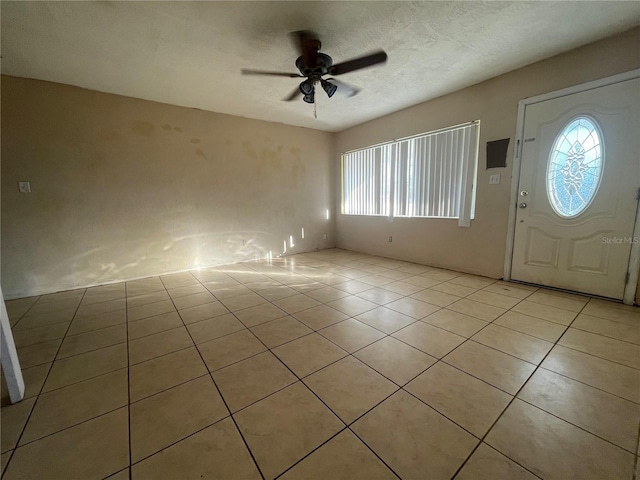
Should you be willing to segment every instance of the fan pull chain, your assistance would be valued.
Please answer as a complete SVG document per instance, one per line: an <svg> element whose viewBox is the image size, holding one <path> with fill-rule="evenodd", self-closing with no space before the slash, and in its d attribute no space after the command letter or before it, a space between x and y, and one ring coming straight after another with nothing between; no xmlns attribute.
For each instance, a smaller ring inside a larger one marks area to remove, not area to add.
<svg viewBox="0 0 640 480"><path fill-rule="evenodd" d="M317 119L317 104L314 98L314 118Z"/></svg>

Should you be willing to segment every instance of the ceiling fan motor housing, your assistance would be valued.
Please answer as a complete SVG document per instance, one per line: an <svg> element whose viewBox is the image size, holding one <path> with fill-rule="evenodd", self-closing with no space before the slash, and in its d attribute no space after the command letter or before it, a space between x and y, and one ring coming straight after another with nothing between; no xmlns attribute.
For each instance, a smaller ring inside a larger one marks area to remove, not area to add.
<svg viewBox="0 0 640 480"><path fill-rule="evenodd" d="M307 65L305 64L303 56L298 57L295 63L297 68L303 76L310 77L326 75L333 62L332 58L328 55L318 52L315 65Z"/></svg>
<svg viewBox="0 0 640 480"><path fill-rule="evenodd" d="M331 57L324 53L320 53L321 43L316 34L310 31L303 30L289 33L291 38L298 51L301 55L296 59L295 64L301 74L285 72L243 69L242 73L248 75L261 75L297 78L304 78L297 88L283 100L292 101L302 94L304 102L315 103L315 88L318 83L330 98L339 89L349 96L355 95L359 90L333 78L323 79L325 75L337 76L386 62L388 56L384 51L379 50L370 54L354 58L334 65Z"/></svg>

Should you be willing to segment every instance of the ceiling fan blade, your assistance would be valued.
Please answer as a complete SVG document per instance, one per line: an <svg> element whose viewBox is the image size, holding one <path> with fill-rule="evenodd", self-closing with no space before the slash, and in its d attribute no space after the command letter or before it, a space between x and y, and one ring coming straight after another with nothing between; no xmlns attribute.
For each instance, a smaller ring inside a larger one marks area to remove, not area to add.
<svg viewBox="0 0 640 480"><path fill-rule="evenodd" d="M359 93L360 89L351 85L334 78L328 78L328 80L332 82L338 86L338 92L347 95L345 96L351 97Z"/></svg>
<svg viewBox="0 0 640 480"><path fill-rule="evenodd" d="M308 65L315 65L317 61L317 54L321 47L321 43L316 33L311 31L303 30L301 31L291 32L290 35L291 39L298 51L300 56L302 56L305 64Z"/></svg>
<svg viewBox="0 0 640 480"><path fill-rule="evenodd" d="M371 66L377 64L386 62L387 58L387 54L381 50L380 51L364 56L333 65L329 70L328 74L335 75L339 75Z"/></svg>
<svg viewBox="0 0 640 480"><path fill-rule="evenodd" d="M241 72L244 75L261 75L276 76L280 76L294 78L303 77L302 75L294 73L267 71L248 69L242 69Z"/></svg>
<svg viewBox="0 0 640 480"><path fill-rule="evenodd" d="M284 98L283 97L283 101L291 101L297 98L301 93L299 87L295 87L297 88L295 90L291 92L291 94Z"/></svg>

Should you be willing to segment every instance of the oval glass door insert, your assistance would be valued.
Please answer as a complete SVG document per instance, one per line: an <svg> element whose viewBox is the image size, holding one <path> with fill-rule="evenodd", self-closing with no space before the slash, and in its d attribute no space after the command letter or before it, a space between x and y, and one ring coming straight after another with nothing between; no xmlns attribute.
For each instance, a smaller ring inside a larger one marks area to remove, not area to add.
<svg viewBox="0 0 640 480"><path fill-rule="evenodd" d="M578 116L566 124L556 137L549 155L546 178L548 199L554 211L563 218L570 218L578 216L587 209L596 194L602 175L604 158L602 136L599 128L594 119L584 116Z"/></svg>

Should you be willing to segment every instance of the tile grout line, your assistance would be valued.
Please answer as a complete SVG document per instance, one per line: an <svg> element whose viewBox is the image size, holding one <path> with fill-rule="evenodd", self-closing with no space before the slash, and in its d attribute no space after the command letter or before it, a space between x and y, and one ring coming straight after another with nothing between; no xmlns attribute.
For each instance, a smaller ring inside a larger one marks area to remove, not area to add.
<svg viewBox="0 0 640 480"><path fill-rule="evenodd" d="M565 329L558 339L531 373L512 397L509 402L495 420L480 440L480 441L468 456L452 477L452 480L458 475L481 444L486 443L485 440L505 413L515 401L519 394L538 370L540 366L546 359L553 349L568 330L577 316L574 319ZM519 463L519 462L487 443L491 447L503 455L529 472L533 474L529 469ZM549 413L542 409L539 409L545 413ZM561 421L571 424L565 420Z"/></svg>
<svg viewBox="0 0 640 480"><path fill-rule="evenodd" d="M635 457L636 456L635 452L629 450L625 447L623 447L607 439L596 433L590 431L585 428L546 410L543 408L527 400L522 398L517 398L522 402L560 420L573 426L578 429L599 439L619 449L631 454Z"/></svg>
<svg viewBox="0 0 640 480"><path fill-rule="evenodd" d="M17 332L29 332L35 329L50 326L59 325L67 322L71 323L71 320L66 320L54 322L34 327L25 328L21 329L17 329L14 327L17 327L20 322L29 318L34 318L32 317L21 317L12 328L12 330L14 330Z"/></svg>
<svg viewBox="0 0 640 480"><path fill-rule="evenodd" d="M127 414L128 436L128 476L129 480L132 480L132 447L131 424L131 374L130 353L129 330L128 307L127 282L124 283L125 291L125 318L126 338L127 360Z"/></svg>
<svg viewBox="0 0 640 480"><path fill-rule="evenodd" d="M145 461L182 442L227 419L229 419L231 415L228 415L204 426L187 435L184 437L178 439L163 447L159 450L149 454L132 463L128 468L138 465ZM125 470L122 469L112 474L107 477L108 478L123 470ZM199 378L206 376L205 374Z"/></svg>
<svg viewBox="0 0 640 480"><path fill-rule="evenodd" d="M455 480L464 466L468 463L473 454L482 444L494 451L503 456L517 465L529 474L537 479L546 480L536 474L526 467L518 462L505 455L490 444L486 443L481 439L472 452L459 469L453 475L450 480Z"/></svg>
<svg viewBox="0 0 640 480"><path fill-rule="evenodd" d="M15 450L15 448L13 449L8 451L3 454L9 453L9 455L7 461L1 469L0 467L0 479L3 478L7 468L14 454Z"/></svg>
<svg viewBox="0 0 640 480"><path fill-rule="evenodd" d="M125 322L118 323L113 325L109 325L104 327L100 327L92 330L88 330L83 332L67 335L69 338L92 333L104 330L108 328L112 328L117 327L122 325L126 325L126 313L125 315ZM114 312L109 312L105 314L107 315L110 313L116 313Z"/></svg>
<svg viewBox="0 0 640 480"><path fill-rule="evenodd" d="M37 405L45 385L52 371L57 358L56 358L64 342L64 338L66 337L66 332L64 337L63 337L52 361L50 367L37 395L35 395L35 400L32 406L22 429L14 447L11 455L4 468L5 473L15 453L15 451L20 447L20 442L28 425L32 415ZM73 316L67 328L67 333L80 306L82 299L86 293L86 290L85 290ZM38 302L36 301L34 305Z"/></svg>
<svg viewBox="0 0 640 480"><path fill-rule="evenodd" d="M73 424L71 424L60 429L46 434L32 440L27 441L22 445L20 445L20 448L39 442L39 441L71 429L72 428L82 425L92 420L105 416L118 410L122 409L126 407L126 405L121 405L112 409L98 414L86 419ZM110 476L111 474L107 475Z"/></svg>
<svg viewBox="0 0 640 480"><path fill-rule="evenodd" d="M548 372L550 372L556 375L561 376L577 383L581 384L599 391L617 398L634 404L640 406L640 402L637 402L608 391L596 386L589 384L577 379L571 377L563 373L557 372L541 365L540 364L539 368ZM557 345L561 347L563 345ZM582 351L578 353L583 353Z"/></svg>
<svg viewBox="0 0 640 480"><path fill-rule="evenodd" d="M68 356L54 359L55 361L60 360L60 361L69 359L77 357L82 355L96 352L105 349L125 344L125 341L103 346L94 349ZM45 365L48 363L53 363L54 361L53 359L51 362L47 361L25 367L25 370L36 367ZM90 377L86 379L75 382L68 384L71 385L86 380L104 375L105 374L99 374L94 377ZM42 393L48 393L49 391L58 390L59 388L63 388L68 385L64 385L63 387L59 387ZM59 340L64 340L68 337L64 337L61 339L51 340L51 342Z"/></svg>
<svg viewBox="0 0 640 480"><path fill-rule="evenodd" d="M588 352L583 351L564 344L559 344L558 346L577 352L602 360L621 366L634 370L640 373L640 368L633 367L629 365L621 363L617 361L613 360ZM609 337L604 337L607 338Z"/></svg>
<svg viewBox="0 0 640 480"><path fill-rule="evenodd" d="M640 429L639 427L638 432L638 433L636 437L636 449L633 469L633 473L632 480L638 480L639 465L640 459L638 455L638 451L640 451Z"/></svg>
<svg viewBox="0 0 640 480"><path fill-rule="evenodd" d="M609 339L622 342L627 344L636 346L640 347L640 344L631 341L625 340L615 337L601 333L597 333L592 331L586 330L583 328L575 327L571 327L577 330L593 335L601 336ZM620 324L623 325L625 324Z"/></svg>
<svg viewBox="0 0 640 480"><path fill-rule="evenodd" d="M207 364L184 321L176 307L172 297L171 301L179 316L187 333L191 339L192 343L205 367L212 382L230 417L224 417L227 418L231 418L235 426L238 433L242 439L247 450L251 457L258 472L263 480L265 480L265 477L257 461L235 419L221 391L211 373ZM192 274L190 275L200 283L196 277ZM161 278L161 282L164 284ZM224 420L221 419L217 421ZM166 284L165 289L166 291Z"/></svg>
<svg viewBox="0 0 640 480"><path fill-rule="evenodd" d="M30 310L41 300L42 296L41 294L25 311L19 318L14 325L11 326L12 330L16 327L17 327L20 322L26 317L27 317ZM81 296L84 296L84 292L83 295Z"/></svg>
<svg viewBox="0 0 640 480"><path fill-rule="evenodd" d="M347 429L351 430L346 422L340 418L328 404L312 389L304 382L303 378L307 378L313 374L310 374L301 378L288 366L260 339L256 336L257 339L262 342L271 354L288 370L298 379L297 381L279 390L279 391L292 385L299 382L321 402L337 419L345 425L345 429L341 429L339 433L344 430ZM277 475L276 479L294 466L299 463L325 444L332 439L335 435L326 440L313 450L309 452L296 462L284 471ZM365 443L363 442L385 466L387 466L394 474L400 478L392 468L375 452ZM371 408L372 409L397 392L399 390L393 390L395 391ZM332 363L332 365L352 355L347 351L348 355L339 359ZM312 373L314 374L328 367L328 365ZM260 400L262 400L278 392L273 392L273 393ZM357 357L356 361L360 361Z"/></svg>
<svg viewBox="0 0 640 480"><path fill-rule="evenodd" d="M134 405L143 401L161 394L166 392L174 388L174 387L178 387L184 385L193 381L198 380L209 375L209 372L187 379L169 387L164 388L155 392L139 398L130 402L131 405ZM187 347L190 348L195 348L193 347Z"/></svg>
<svg viewBox="0 0 640 480"><path fill-rule="evenodd" d="M307 454L302 458L296 461L291 465L281 472L274 477L274 480L276 480L280 478L295 467L297 465L301 463L309 456L321 448L326 444L348 429L348 427L344 426L346 427L342 428L325 441L318 446L313 449Z"/></svg>
<svg viewBox="0 0 640 480"><path fill-rule="evenodd" d="M126 367L121 367L114 370L90 377L77 381L49 390L40 393L39 395L47 395L54 392L64 389L68 387L74 386L87 381L96 379L116 372L123 370L128 367L124 366ZM110 347L105 347L108 348ZM32 398L34 397L29 397Z"/></svg>
<svg viewBox="0 0 640 480"><path fill-rule="evenodd" d="M293 464L289 466L286 470L277 475L276 478L279 477L309 456L324 445L338 434L346 429L351 430L347 424L321 399L310 387L306 385L301 377L300 377L275 354L255 333L248 329L252 333L256 339L264 345L268 352L272 354L287 370L289 370L294 377L297 378L297 381L282 388L275 392L273 392L265 397L262 398L253 403L252 405L269 397L273 395L279 391L283 390L298 382L299 382L321 402L337 419L345 425L345 428L341 430L331 437L323 442L317 447L305 455L300 459ZM356 435L356 436L385 466L399 478L401 477L396 473L384 460ZM332 363L336 363L351 355L349 352L346 352L348 355ZM398 390L393 390L395 391L391 394L389 396L393 395ZM371 408L375 408L380 402ZM319 371L328 366L326 366L318 370ZM250 405L240 409L248 408ZM303 377L306 378L312 374ZM246 448L249 448L248 443ZM273 348L277 348L279 345ZM264 351L260 353L265 353ZM317 372L312 373L318 373Z"/></svg>
<svg viewBox="0 0 640 480"><path fill-rule="evenodd" d="M101 346L100 347L66 356L64 357L56 358L56 360L64 360L73 358L77 357L81 355L92 353L108 348L113 347L127 343L125 339L125 341L118 342L113 344ZM63 341L69 338L74 338L73 337L64 337ZM126 324L125 326L125 332L126 330ZM126 332L125 337L126 339ZM122 325L117 325L120 326Z"/></svg>
<svg viewBox="0 0 640 480"><path fill-rule="evenodd" d="M547 342L552 343L552 341L529 333L518 330L509 326L493 322L488 323L494 323L495 325L511 331L519 333L523 335ZM565 325L560 324L556 324L552 322L546 322L551 323L560 327L565 327ZM530 317L536 320L545 321L534 317ZM512 310L508 310L508 311L504 313L508 313ZM498 320L499 317L495 319ZM518 312L513 312L516 313Z"/></svg>

